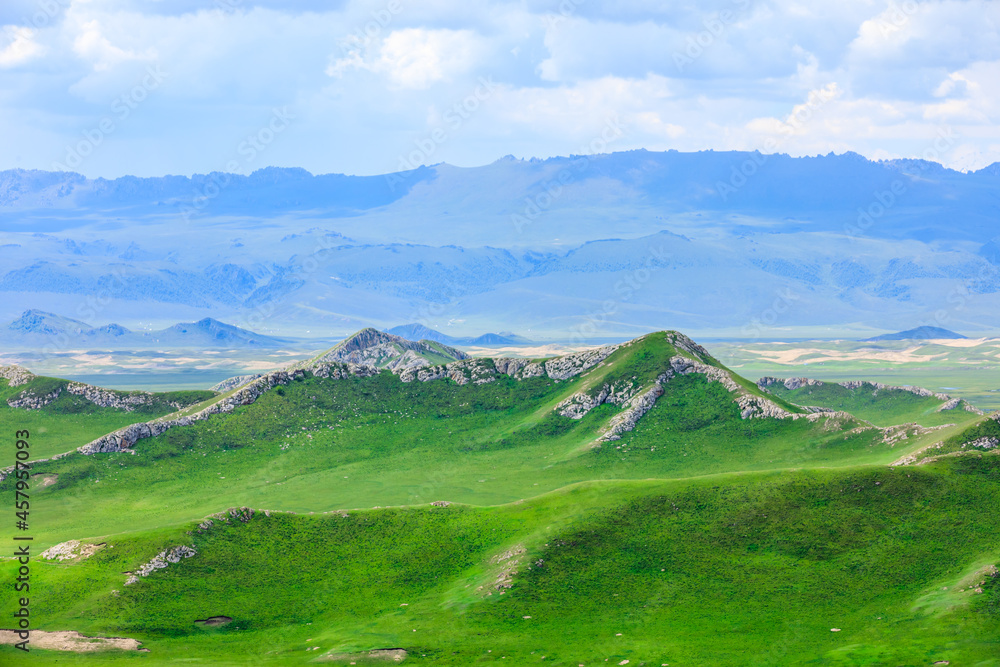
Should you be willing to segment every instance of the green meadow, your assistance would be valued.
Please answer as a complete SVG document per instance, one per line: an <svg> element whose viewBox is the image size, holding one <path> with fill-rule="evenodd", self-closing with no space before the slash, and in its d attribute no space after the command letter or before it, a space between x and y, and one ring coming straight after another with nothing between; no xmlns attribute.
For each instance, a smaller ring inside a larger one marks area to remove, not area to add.
<svg viewBox="0 0 1000 667"><path fill-rule="evenodd" d="M310 375L268 391L251 404L138 442L130 453L69 456L34 466L31 491L34 552L71 539L101 546L85 560L32 562L32 611L36 629L138 639L147 650L86 653L32 650L30 660L39 664L388 664L369 651L405 649L405 664L706 665L1000 665L1000 541L995 512L1000 503L1000 456L963 444L1000 433L998 421L956 409L952 427L881 430L900 423L942 426L930 404L909 392L875 395L775 393L774 400L799 419L742 419L733 394L699 372L670 378L652 408L620 440L598 441L621 407L605 402L576 421L554 410L566 398L611 384L649 387L680 351L659 333L620 349L599 365L568 381L540 377L458 385L449 379L405 383L391 373L334 380ZM125 585L127 578L159 553L183 544L198 553ZM856 414L806 418L801 405L824 405ZM46 416L12 409L2 417L8 431L28 415L43 424ZM926 453L922 466L888 466L913 451ZM0 483L0 502L12 506L13 477ZM10 646L0 646L0 662L28 659ZM49 423L72 422L71 413L49 411ZM765 396L752 382L736 377L745 393ZM3 560L0 575L10 581L17 564ZM196 622L215 616L232 619L218 627ZM5 596L0 612L10 618L15 601Z"/></svg>

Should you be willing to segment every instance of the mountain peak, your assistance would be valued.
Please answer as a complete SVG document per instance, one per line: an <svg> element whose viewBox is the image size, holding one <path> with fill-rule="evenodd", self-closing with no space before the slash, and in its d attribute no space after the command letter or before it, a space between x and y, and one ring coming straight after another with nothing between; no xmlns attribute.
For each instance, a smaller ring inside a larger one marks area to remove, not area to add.
<svg viewBox="0 0 1000 667"><path fill-rule="evenodd" d="M438 342L427 340L413 341L369 327L348 337L315 359L316 362L335 362L365 364L392 370L437 365L468 358L466 353Z"/></svg>
<svg viewBox="0 0 1000 667"><path fill-rule="evenodd" d="M895 340L923 340L946 339L966 339L967 337L963 335L940 327L932 326L921 326L916 328L905 331L895 333L885 334L867 339L866 342L871 342Z"/></svg>

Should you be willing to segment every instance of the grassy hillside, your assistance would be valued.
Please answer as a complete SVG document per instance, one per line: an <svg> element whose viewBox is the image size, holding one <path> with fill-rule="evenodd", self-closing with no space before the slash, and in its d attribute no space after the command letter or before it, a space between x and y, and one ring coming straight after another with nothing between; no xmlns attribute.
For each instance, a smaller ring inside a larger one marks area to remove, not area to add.
<svg viewBox="0 0 1000 667"><path fill-rule="evenodd" d="M27 429L33 434L32 459L41 459L72 450L116 429L135 423L157 418L214 396L211 391L180 391L153 393L147 403L131 406L129 410L112 407L102 407L80 395L69 394L66 390L71 381L61 379L35 376L28 384L11 387L7 379L0 378L0 427L7 431ZM13 408L7 403L33 397L44 397L58 391L60 396L38 409ZM146 392L130 392L103 390L106 394L123 399Z"/></svg>
<svg viewBox="0 0 1000 667"><path fill-rule="evenodd" d="M1000 589L994 576L1000 553L994 513L1000 499L1000 459L995 448L961 445L997 434L997 421L984 417L942 429L878 428L847 413L815 414L732 373L682 335L660 331L594 357L538 361L511 376L497 360L465 360L424 370L438 379L405 381L393 357L382 339L347 350L354 358L375 357L385 369L344 375L345 365L300 371L233 409L135 442L132 453L73 455L33 467L31 523L34 553L68 539L101 546L91 557L61 562L32 562L32 612L36 628L136 638L150 651L86 655L33 651L34 662L250 665L371 664L370 650L405 649L407 664L852 665L1000 664ZM182 545L197 553L125 584L144 565ZM72 396L61 396L41 409L52 424L73 422ZM887 424L917 408L881 391ZM952 454L918 467L885 464L928 452ZM0 503L14 504L14 479L0 481ZM186 414L240 392L234 390L186 408ZM56 448L39 429L32 446ZM18 564L3 560L0 577L10 577ZM197 622L216 616L233 619L216 627ZM17 653L0 645L0 664ZM11 599L2 599L0 613L12 613Z"/></svg>
<svg viewBox="0 0 1000 667"><path fill-rule="evenodd" d="M343 656L328 664L367 664L358 657L373 649L403 648L409 665L543 664L769 665L802 664L865 665L996 664L1000 649L1000 584L989 568L1000 560L1000 541L993 518L1000 499L1000 456L985 454L914 468L863 467L835 470L725 475L690 480L587 483L502 507L424 507L377 509L319 516L256 513L246 524L234 515L201 531L193 524L110 539L102 550L83 562L36 565L34 607L40 627L139 637L150 653L77 657L86 664L136 663L303 664L321 656ZM178 544L192 545L198 553L125 587L125 576L160 551ZM229 615L233 622L211 629L194 622L212 615ZM35 663L65 662L64 654L34 652ZM10 647L0 647L0 656L14 656Z"/></svg>
<svg viewBox="0 0 1000 667"><path fill-rule="evenodd" d="M857 386L845 386L839 383L819 382L790 389L780 383L769 384L765 389L770 394L801 405L816 406L849 412L878 426L886 426L913 422L927 427L948 424L966 424L975 421L979 415L964 409L967 404L962 400L956 408L941 410L946 401L932 395L925 396L900 388L880 388L872 383L864 382Z"/></svg>
<svg viewBox="0 0 1000 667"><path fill-rule="evenodd" d="M264 393L255 403L136 443L133 454L74 455L36 466L35 474L59 476L57 483L37 490L36 539L44 545L78 537L178 524L233 505L301 512L447 501L489 505L512 502L575 483L601 479L677 478L732 471L889 462L938 433L916 436L889 444L881 431L844 417L809 419L742 419L732 393L700 374L680 375L663 384L663 394L632 430L614 442L597 442L609 419L620 413L621 407L603 403L578 421L558 414L554 408L568 396L626 376L642 386L660 372L669 355L661 338L620 350L583 376L560 381L539 377L516 380L505 376L491 383L458 385L450 380L405 383L391 373L334 380L309 376ZM0 485L0 499L10 497L10 487Z"/></svg>

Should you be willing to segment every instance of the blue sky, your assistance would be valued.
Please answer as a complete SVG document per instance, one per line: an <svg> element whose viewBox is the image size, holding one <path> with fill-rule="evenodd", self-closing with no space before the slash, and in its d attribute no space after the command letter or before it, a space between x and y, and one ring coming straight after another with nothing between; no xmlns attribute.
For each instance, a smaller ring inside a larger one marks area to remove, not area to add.
<svg viewBox="0 0 1000 667"><path fill-rule="evenodd" d="M268 165L303 167L315 173L373 174L440 162L473 167L509 154L525 158L643 148L658 150L740 149L806 155L853 150L871 158L926 157L959 169L979 168L1000 159L1000 2L989 0L839 0L835 3L782 0L623 1L567 0L388 0L323 2L311 0L4 0L0 9L0 121L6 131L0 147L0 168L72 169L88 176L187 174L221 170L246 173Z"/></svg>

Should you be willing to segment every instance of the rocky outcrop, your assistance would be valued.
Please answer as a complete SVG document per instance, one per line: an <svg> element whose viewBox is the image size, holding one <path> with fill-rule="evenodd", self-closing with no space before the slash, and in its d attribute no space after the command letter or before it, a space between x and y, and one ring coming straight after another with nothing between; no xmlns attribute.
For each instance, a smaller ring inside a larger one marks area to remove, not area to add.
<svg viewBox="0 0 1000 667"><path fill-rule="evenodd" d="M127 412L134 411L137 407L151 405L157 401L155 394L144 391L116 391L74 381L69 381L45 394L37 394L27 389L7 401L8 405L13 408L32 410L40 409L56 400L65 392L69 394L79 396L99 407L110 408ZM180 403L168 403L176 409L180 409Z"/></svg>
<svg viewBox="0 0 1000 667"><path fill-rule="evenodd" d="M153 404L156 399L153 393L143 391L121 392L102 388L78 382L70 382L66 388L67 393L78 395L100 407L119 409L127 412L133 411L136 407ZM172 407L179 410L180 404L171 403Z"/></svg>
<svg viewBox="0 0 1000 667"><path fill-rule="evenodd" d="M656 401L664 392L659 379L657 383L647 391L629 401L625 410L616 415L611 420L606 431L600 436L599 441L609 441L621 439L621 434L633 430L640 418L652 408Z"/></svg>
<svg viewBox="0 0 1000 667"><path fill-rule="evenodd" d="M33 380L36 376L25 368L15 365L7 365L5 366L0 366L0 378L7 379L9 387L15 387L24 385Z"/></svg>
<svg viewBox="0 0 1000 667"><path fill-rule="evenodd" d="M248 375L242 375L229 378L211 387L211 391L219 393L224 393L243 386L262 376L260 374L252 374Z"/></svg>
<svg viewBox="0 0 1000 667"><path fill-rule="evenodd" d="M485 358L470 358L457 361L445 365L405 368L398 373L403 382L421 381L426 382L444 378L448 378L461 385L489 383L504 375L520 380L536 377L546 377L556 380L564 380L581 374L600 363L621 346L612 345L567 355L542 362L536 362L524 359L504 358L489 359Z"/></svg>
<svg viewBox="0 0 1000 667"><path fill-rule="evenodd" d="M299 370L308 371L316 377L331 379L342 379L350 377L370 377L378 375L382 370L372 365L366 365L350 363L325 363L311 366Z"/></svg>
<svg viewBox="0 0 1000 667"><path fill-rule="evenodd" d="M40 409L54 401L61 395L62 389L58 388L46 394L36 394L26 390L7 401L8 406L12 408L31 410L36 410Z"/></svg>
<svg viewBox="0 0 1000 667"><path fill-rule="evenodd" d="M144 564L125 581L125 585L131 585L138 582L140 577L144 577L148 576L157 570L166 568L171 564L179 563L181 559L190 558L198 554L193 547L179 545L163 551L156 556L149 562Z"/></svg>
<svg viewBox="0 0 1000 667"><path fill-rule="evenodd" d="M94 544L83 544L78 540L71 540L53 546L41 553L38 557L43 560L54 560L58 561L75 560L83 560L89 557L104 547L106 543Z"/></svg>
<svg viewBox="0 0 1000 667"><path fill-rule="evenodd" d="M499 566L495 574L495 579L486 587L491 591L505 591L513 587L513 581L518 572L523 556L528 552L523 545L517 545L512 548L491 558L490 563L495 566ZM482 590L485 586L479 586L476 590Z"/></svg>
<svg viewBox="0 0 1000 667"><path fill-rule="evenodd" d="M622 346L619 345L611 345L554 358L544 362L545 373L550 379L562 380L579 375L600 363Z"/></svg>
<svg viewBox="0 0 1000 667"><path fill-rule="evenodd" d="M333 362L348 363L386 368L397 373L407 369L414 369L432 365L424 355L435 357L450 357L456 360L468 359L469 355L459 350L442 344L424 340L420 341L412 341L371 328L367 328L346 339L316 359L315 363L320 364Z"/></svg>
<svg viewBox="0 0 1000 667"><path fill-rule="evenodd" d="M575 419L581 419L592 409L604 403L609 403L622 406L632 399L641 388L637 383L631 380L623 380L611 384L605 383L596 392L579 392L559 403L555 409L560 415Z"/></svg>
<svg viewBox="0 0 1000 667"><path fill-rule="evenodd" d="M939 407L937 408L936 412L940 412L950 410L957 408L961 404L962 400L959 398L952 398L944 403Z"/></svg>
<svg viewBox="0 0 1000 667"><path fill-rule="evenodd" d="M265 374L234 393L194 414L171 419L163 418L143 423L134 424L104 436L81 447L76 450L85 455L89 454L128 451L140 439L158 436L167 430L176 426L187 426L216 414L232 411L239 406L252 404L265 392L279 385L285 385L297 378L305 377L305 371L297 369L292 371L275 371Z"/></svg>
<svg viewBox="0 0 1000 667"><path fill-rule="evenodd" d="M849 389L859 389L871 387L874 392L892 390L905 391L923 397L933 397L942 401L947 401L952 400L950 396L943 393L933 392L925 388L906 385L902 386L886 385L878 382L860 381L846 381L838 383L842 386Z"/></svg>
<svg viewBox="0 0 1000 667"><path fill-rule="evenodd" d="M399 374L401 381L406 382L418 381L425 382L446 378L450 379L460 385L471 384L485 384L496 380L499 375L493 360L481 358L469 358L444 365L421 368L409 368L402 370Z"/></svg>
<svg viewBox="0 0 1000 667"><path fill-rule="evenodd" d="M596 394L590 394L583 392L578 392L558 404L555 409L558 414L576 420L583 418L590 410L604 403L609 395L609 385L605 384L601 388Z"/></svg>
<svg viewBox="0 0 1000 667"><path fill-rule="evenodd" d="M750 394L743 394L736 399L741 412L741 419L770 418L784 419L793 418L800 416L789 412L768 399Z"/></svg>
<svg viewBox="0 0 1000 667"><path fill-rule="evenodd" d="M824 382L808 378L798 377L784 379L769 376L760 378L756 383L759 388L766 391L768 387L780 384L789 390L795 390L805 386L814 386L826 384Z"/></svg>
<svg viewBox="0 0 1000 667"><path fill-rule="evenodd" d="M731 392L740 391L745 391L732 377L729 372L721 368L706 364L700 361L681 356L675 356L670 359L670 364L672 372L679 375L686 375L694 373L703 374L711 382L719 382Z"/></svg>
<svg viewBox="0 0 1000 667"><path fill-rule="evenodd" d="M905 391L923 397L931 397L945 402L935 411L940 412L960 408L976 414L983 415L983 411L975 407L963 399L951 397L947 394L936 392L920 387L906 385L902 386L888 385L876 382L855 380L837 383L841 386L850 390L871 390L874 396L881 391ZM808 386L817 386L827 384L823 381L807 378L797 377L784 379L773 377L762 377L757 382L758 387L765 391L775 385L781 385L790 390L794 390Z"/></svg>
<svg viewBox="0 0 1000 667"><path fill-rule="evenodd" d="M964 444L963 443L962 448L970 447L987 450L994 449L1000 446L1000 438L994 437L982 437Z"/></svg>

